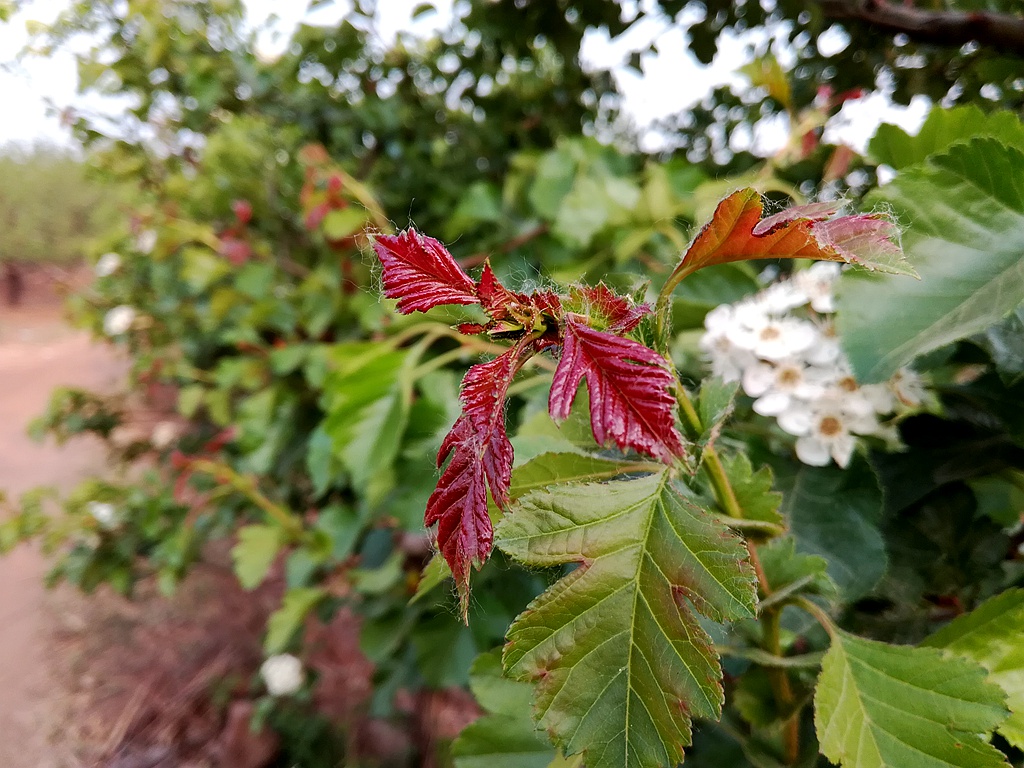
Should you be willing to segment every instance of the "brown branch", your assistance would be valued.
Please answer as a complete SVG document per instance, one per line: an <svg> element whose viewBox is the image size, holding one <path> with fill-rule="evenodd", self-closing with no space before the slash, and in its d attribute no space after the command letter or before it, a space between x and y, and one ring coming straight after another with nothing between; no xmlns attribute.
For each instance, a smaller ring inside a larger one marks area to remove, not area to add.
<svg viewBox="0 0 1024 768"><path fill-rule="evenodd" d="M503 254L508 253L545 234L550 230L547 224L542 224L500 245L497 250ZM478 266L484 262L491 254L488 252L482 252L457 260L460 265L466 269Z"/></svg>
<svg viewBox="0 0 1024 768"><path fill-rule="evenodd" d="M993 48L1012 55L1024 57L1024 18L1005 14L982 12L926 11L907 4L898 4L884 0L817 0L819 6L826 17L836 21L858 21L887 32L905 34L914 41L939 45L957 47L973 41L982 46Z"/></svg>

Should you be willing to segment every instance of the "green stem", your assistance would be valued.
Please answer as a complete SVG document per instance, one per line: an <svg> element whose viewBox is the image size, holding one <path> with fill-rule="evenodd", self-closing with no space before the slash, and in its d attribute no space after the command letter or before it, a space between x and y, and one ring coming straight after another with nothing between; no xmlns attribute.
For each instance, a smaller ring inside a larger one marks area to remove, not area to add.
<svg viewBox="0 0 1024 768"><path fill-rule="evenodd" d="M778 706L781 712L790 713L784 727L785 761L786 765L795 765L799 757L799 710L793 712L795 698L788 672L783 668L770 666L767 670ZM770 654L777 657L782 656L781 643L781 606L777 605L762 613L762 623L764 630L763 648Z"/></svg>
<svg viewBox="0 0 1024 768"><path fill-rule="evenodd" d="M798 606L813 616L829 635L830 637L834 637L838 629L826 611L806 597L798 596L791 602Z"/></svg>
<svg viewBox="0 0 1024 768"><path fill-rule="evenodd" d="M417 379L433 371L444 367L450 363L463 359L472 354L472 350L461 347L437 356L419 365L412 370L411 377Z"/></svg>
<svg viewBox="0 0 1024 768"><path fill-rule="evenodd" d="M780 620L783 603L778 600L772 600L772 589L761 564L756 546L748 540L747 545L750 556L750 561L757 577L762 598L767 604L760 614L764 629L763 650L775 657L782 657ZM712 486L718 504L728 516L743 520L744 513L722 463L713 447L706 446L702 455L702 466ZM787 712L793 709L795 697L786 669L769 667L768 672L776 700L781 711ZM698 436L703 433L704 428L697 410L685 389L677 378L676 397L684 421L689 429ZM799 758L799 711L795 711L786 722L784 732L786 765L794 765Z"/></svg>
<svg viewBox="0 0 1024 768"><path fill-rule="evenodd" d="M253 478L239 474L227 466L211 460L203 459L191 462L190 467L193 471L208 474L221 481L226 483L251 501L259 508L291 534L297 536L303 533L302 523L287 509L274 503L257 488L257 481Z"/></svg>

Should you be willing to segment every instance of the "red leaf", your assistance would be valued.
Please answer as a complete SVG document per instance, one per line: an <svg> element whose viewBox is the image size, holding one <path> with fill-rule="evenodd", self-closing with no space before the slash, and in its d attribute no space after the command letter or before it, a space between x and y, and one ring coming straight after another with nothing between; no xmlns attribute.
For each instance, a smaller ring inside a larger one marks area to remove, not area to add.
<svg viewBox="0 0 1024 768"><path fill-rule="evenodd" d="M318 228L326 216L330 211L330 206L326 203L320 203L312 208L306 215L305 226L308 230L312 231Z"/></svg>
<svg viewBox="0 0 1024 768"><path fill-rule="evenodd" d="M585 377L590 395L591 425L595 439L603 446L613 440L621 449L633 448L667 462L684 453L682 439L674 424L674 399L669 390L676 383L662 356L636 341L593 329L568 316L566 320L562 356L552 382L549 400L550 415L558 422L567 418L581 380Z"/></svg>
<svg viewBox="0 0 1024 768"><path fill-rule="evenodd" d="M463 404L463 413L446 437L438 453L438 466L451 456L427 505L425 523L428 527L438 523L437 540L440 550L451 569L460 594L464 617L468 607L468 587L470 567L474 562L483 563L489 555L492 545L492 526L487 510L487 486L498 507L507 507L513 456L513 449L505 431L504 405L508 386L519 367L523 354L533 343L525 340L494 360L471 367L463 380L460 396Z"/></svg>
<svg viewBox="0 0 1024 768"><path fill-rule="evenodd" d="M572 309L588 316L588 326L609 330L619 334L627 333L635 328L646 314L652 312L648 304L634 305L632 301L615 293L601 282L596 286L573 287L570 297L574 304Z"/></svg>
<svg viewBox="0 0 1024 768"><path fill-rule="evenodd" d="M485 262L481 276L476 287L477 294L483 308L494 321L509 318L511 307L529 304L529 299L524 295L515 293L505 288L498 280L490 266L489 262Z"/></svg>
<svg viewBox="0 0 1024 768"><path fill-rule="evenodd" d="M475 284L458 266L451 255L439 241L410 229L396 235L381 235L375 239L374 248L383 266L384 293L386 297L399 299L397 310L405 315L414 311L426 311L441 304L479 304Z"/></svg>
<svg viewBox="0 0 1024 768"><path fill-rule="evenodd" d="M895 226L886 219L871 214L841 217L826 222L837 210L832 203L819 203L791 208L762 219L763 207L761 197L754 189L743 189L732 194L720 202L711 220L694 239L676 272L681 270L688 274L709 265L757 259L804 258L855 263L871 268L904 273L911 271L903 262L900 248L892 239L898 234Z"/></svg>

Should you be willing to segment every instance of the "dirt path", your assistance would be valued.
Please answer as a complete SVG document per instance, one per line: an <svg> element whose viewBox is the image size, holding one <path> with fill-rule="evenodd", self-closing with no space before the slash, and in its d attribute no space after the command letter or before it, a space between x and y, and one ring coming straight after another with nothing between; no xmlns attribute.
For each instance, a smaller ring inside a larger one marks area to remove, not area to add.
<svg viewBox="0 0 1024 768"><path fill-rule="evenodd" d="M50 443L38 446L24 434L28 423L42 412L52 389L63 384L101 390L115 388L124 368L108 348L93 346L86 335L67 329L53 301L19 310L0 309L0 489L12 497L36 485L51 485L70 489L81 477L102 468L103 456L99 443L77 440L61 449ZM46 633L52 620L42 579L47 564L36 549L23 546L9 556L0 558L0 765L4 768L63 768L74 765L53 745L63 724L55 722L51 703L58 694L51 676L52 666L46 655Z"/></svg>

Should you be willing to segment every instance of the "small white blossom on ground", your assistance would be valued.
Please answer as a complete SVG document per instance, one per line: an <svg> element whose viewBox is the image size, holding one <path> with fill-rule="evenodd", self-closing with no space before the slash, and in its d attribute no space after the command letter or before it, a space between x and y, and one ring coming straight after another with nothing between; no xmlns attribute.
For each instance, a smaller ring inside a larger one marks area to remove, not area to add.
<svg viewBox="0 0 1024 768"><path fill-rule="evenodd" d="M154 426L150 440L152 445L158 449L163 449L169 447L178 436L179 432L178 425L170 421L161 421Z"/></svg>
<svg viewBox="0 0 1024 768"><path fill-rule="evenodd" d="M130 330L136 318L137 314L136 310L132 307L127 305L120 305L109 310L104 317L103 324L103 329L106 334L111 337L121 335Z"/></svg>
<svg viewBox="0 0 1024 768"><path fill-rule="evenodd" d="M850 463L859 435L879 438L891 446L898 446L898 434L891 419L928 403L928 392L919 373L902 368L886 383L861 386L857 383L837 339L831 314L835 312L834 289L842 268L836 263L820 262L796 273L793 278L775 283L757 295L734 304L718 306L705 317L705 331L699 347L708 355L713 375L727 381L739 381L744 392L754 399L753 410L760 415L774 417L782 430L796 437L795 451L801 462L820 467L834 462L843 468Z"/></svg>
<svg viewBox="0 0 1024 768"><path fill-rule="evenodd" d="M150 254L154 249L157 242L157 234L155 230L145 230L137 236L135 244L138 251L144 254Z"/></svg>
<svg viewBox="0 0 1024 768"><path fill-rule="evenodd" d="M260 674L266 685L268 692L273 696L286 696L294 694L300 690L304 681L304 675L301 661L296 657L290 654L278 654L267 658L263 663L260 669Z"/></svg>
<svg viewBox="0 0 1024 768"><path fill-rule="evenodd" d="M86 506L87 511L96 521L101 529L108 530L115 528L118 522L118 516L117 511L114 505L106 502L90 501Z"/></svg>
<svg viewBox="0 0 1024 768"><path fill-rule="evenodd" d="M106 277L115 273L120 267L122 262L120 255L114 252L109 252L102 255L97 261L94 268L95 274L99 277Z"/></svg>

